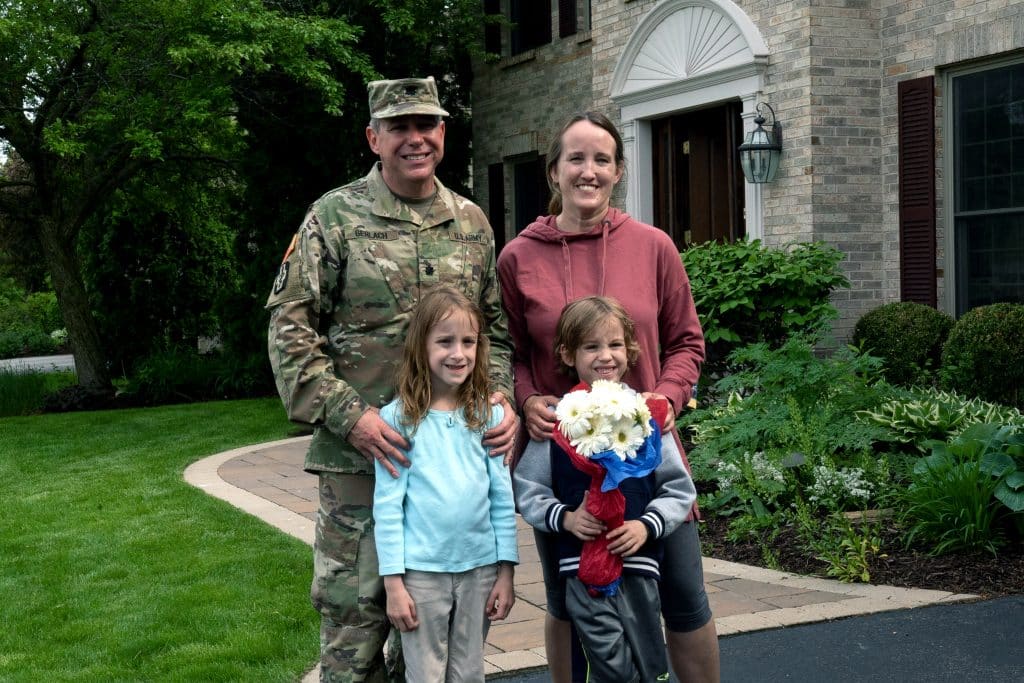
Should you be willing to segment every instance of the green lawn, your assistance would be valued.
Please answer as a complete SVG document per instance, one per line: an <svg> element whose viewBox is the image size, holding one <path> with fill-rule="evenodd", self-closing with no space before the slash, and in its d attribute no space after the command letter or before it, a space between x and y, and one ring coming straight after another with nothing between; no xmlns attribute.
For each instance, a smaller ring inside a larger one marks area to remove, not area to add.
<svg viewBox="0 0 1024 683"><path fill-rule="evenodd" d="M207 403L146 409L0 418L0 681L294 681L317 659L319 619L307 600L312 568L310 547L182 481L182 472L192 461L233 447L287 437L288 424L277 399Z"/></svg>

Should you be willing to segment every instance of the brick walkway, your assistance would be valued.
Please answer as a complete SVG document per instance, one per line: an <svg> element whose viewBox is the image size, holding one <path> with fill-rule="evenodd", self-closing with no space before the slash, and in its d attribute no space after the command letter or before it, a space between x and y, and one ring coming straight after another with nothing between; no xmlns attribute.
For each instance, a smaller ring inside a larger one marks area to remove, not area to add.
<svg viewBox="0 0 1024 683"><path fill-rule="evenodd" d="M972 598L944 592L861 585L793 575L704 557L704 577L719 636L869 613ZM316 477L301 470L308 437L246 447L216 455L194 464L185 473L186 480L213 495L228 501L312 545L316 505ZM544 666L543 625L545 598L543 580L530 527L518 519L520 560L515 576L517 601L508 619L491 627L484 652L489 674Z"/></svg>

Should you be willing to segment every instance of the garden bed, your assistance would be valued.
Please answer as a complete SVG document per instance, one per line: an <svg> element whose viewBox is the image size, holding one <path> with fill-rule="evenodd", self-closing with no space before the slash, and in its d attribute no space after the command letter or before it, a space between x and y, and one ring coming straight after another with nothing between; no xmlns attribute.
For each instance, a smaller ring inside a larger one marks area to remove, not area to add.
<svg viewBox="0 0 1024 683"><path fill-rule="evenodd" d="M920 551L903 549L897 530L884 525L881 530L882 546L881 554L871 557L869 567L871 584L947 591L993 597L1005 595L1024 594L1024 548L1019 545L1002 548L998 557L983 553L932 556ZM769 565L757 540L734 542L726 539L727 519L706 515L700 526L703 555L724 560L800 574L826 577L827 566L802 547L793 528L783 528L770 546L776 561Z"/></svg>

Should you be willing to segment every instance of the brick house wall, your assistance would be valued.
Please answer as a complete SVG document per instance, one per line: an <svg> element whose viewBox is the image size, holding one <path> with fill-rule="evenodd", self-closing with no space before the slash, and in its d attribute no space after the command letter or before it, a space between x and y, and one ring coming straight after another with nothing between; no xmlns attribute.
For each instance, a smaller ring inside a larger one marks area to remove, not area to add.
<svg viewBox="0 0 1024 683"><path fill-rule="evenodd" d="M783 158L776 181L759 187L760 236L767 245L783 245L794 241L823 240L845 252L843 268L853 287L834 294L842 316L833 329L838 339L847 339L856 320L869 309L900 298L897 87L901 80L936 74L936 243L940 308L950 309L949 289L945 280L948 233L945 222L943 74L952 68L1024 50L1024 3L1019 0L916 0L899 2L884 0L738 0L734 3L694 0L673 5L738 8L759 31L769 54L760 76L759 100L770 103L783 125ZM646 16L665 9L671 0L591 0L590 31L558 39L557 1L553 3L553 42L524 55L478 66L474 84L474 174L478 200L486 204L487 166L523 154L544 153L549 137L569 113L588 108L600 110L622 125L623 106L613 93L616 68ZM507 237L521 228L506 211ZM506 205L516 191L506 173ZM624 206L626 189L624 182L613 201Z"/></svg>

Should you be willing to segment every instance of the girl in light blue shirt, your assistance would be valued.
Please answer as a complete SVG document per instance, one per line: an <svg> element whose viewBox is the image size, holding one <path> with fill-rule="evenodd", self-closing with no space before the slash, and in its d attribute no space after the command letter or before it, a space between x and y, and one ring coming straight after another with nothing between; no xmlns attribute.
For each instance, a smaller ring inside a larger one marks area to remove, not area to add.
<svg viewBox="0 0 1024 683"><path fill-rule="evenodd" d="M490 457L481 440L482 432L501 421L502 408L490 406L487 374L489 349L480 309L454 287L440 286L423 295L413 313L398 374L397 398L380 410L383 419L408 439L410 467L400 469L395 478L377 461L374 499L375 543L387 595L387 615L393 626L400 629L408 682L483 681L483 645L490 622L506 618L514 602L513 567L518 560L514 508L510 474L501 457Z"/></svg>

